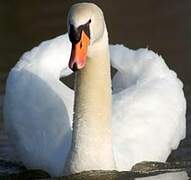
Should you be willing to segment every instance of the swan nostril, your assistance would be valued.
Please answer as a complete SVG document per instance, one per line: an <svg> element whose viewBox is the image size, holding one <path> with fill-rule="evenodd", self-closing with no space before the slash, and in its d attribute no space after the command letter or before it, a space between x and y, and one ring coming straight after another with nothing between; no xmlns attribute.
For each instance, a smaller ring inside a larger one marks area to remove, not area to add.
<svg viewBox="0 0 191 180"><path fill-rule="evenodd" d="M76 61L73 65L72 69L74 72L78 70L78 69Z"/></svg>

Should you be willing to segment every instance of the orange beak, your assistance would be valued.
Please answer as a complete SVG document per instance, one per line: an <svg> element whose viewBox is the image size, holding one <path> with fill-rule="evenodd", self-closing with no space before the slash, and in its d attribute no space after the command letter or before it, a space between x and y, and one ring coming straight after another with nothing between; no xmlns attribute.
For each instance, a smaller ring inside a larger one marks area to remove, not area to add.
<svg viewBox="0 0 191 180"><path fill-rule="evenodd" d="M74 71L82 69L85 65L86 64L87 56L87 52L88 46L90 42L90 39L82 29L82 31L80 41L75 44L73 42L72 47L71 55L69 63L70 70L71 69Z"/></svg>

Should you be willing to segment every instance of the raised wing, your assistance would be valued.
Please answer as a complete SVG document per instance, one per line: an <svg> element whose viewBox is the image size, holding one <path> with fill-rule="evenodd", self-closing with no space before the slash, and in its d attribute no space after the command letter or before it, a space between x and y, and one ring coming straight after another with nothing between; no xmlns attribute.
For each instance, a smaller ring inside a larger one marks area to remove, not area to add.
<svg viewBox="0 0 191 180"><path fill-rule="evenodd" d="M117 166L120 170L132 167L135 163L142 161L165 161L170 153L172 149L176 149L181 139L185 138L185 126L186 122L185 120L186 104L182 88L182 83L177 77L175 72L169 69L162 58L153 52L147 49L131 50L121 45L117 45L115 46L110 46L111 58L112 64L118 71L113 79L113 115L112 113L113 127L114 150Z"/></svg>
<svg viewBox="0 0 191 180"><path fill-rule="evenodd" d="M67 66L70 54L70 44L66 35L52 40L41 43L39 46L28 52L23 55L17 65L11 70L7 81L4 108L4 115L5 123L10 139L15 146L21 160L27 167L40 168L52 173L54 175L58 175L62 173L69 148L70 148L72 123L73 106L74 94L72 90L62 83L58 78L62 75L66 75L70 73Z"/></svg>

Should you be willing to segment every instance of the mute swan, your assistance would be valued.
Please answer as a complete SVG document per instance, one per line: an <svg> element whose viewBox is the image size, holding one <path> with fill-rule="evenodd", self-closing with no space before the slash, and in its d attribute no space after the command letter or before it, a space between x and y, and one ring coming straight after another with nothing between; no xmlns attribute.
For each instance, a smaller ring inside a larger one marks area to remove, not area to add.
<svg viewBox="0 0 191 180"><path fill-rule="evenodd" d="M162 58L153 52L147 49L131 50L121 45L111 45L109 54L108 36L103 14L99 7L91 3L78 3L71 7L68 17L68 28L70 43L67 34L42 43L23 55L18 63L11 71L7 81L4 105L4 118L7 131L21 161L29 168L39 168L48 172L53 176L57 176L74 173L86 170L112 169L123 170L128 170L136 163L142 161L165 161L172 149L176 149L181 139L185 138L185 118L186 104L182 88L182 83L177 77L175 72L169 69ZM60 76L66 76L72 73L69 67L76 71L75 94L75 104L74 102L74 91L59 81ZM113 96L111 89L110 64L109 57L111 57L111 63L118 71L113 79ZM73 103L74 109L73 129L72 131Z"/></svg>

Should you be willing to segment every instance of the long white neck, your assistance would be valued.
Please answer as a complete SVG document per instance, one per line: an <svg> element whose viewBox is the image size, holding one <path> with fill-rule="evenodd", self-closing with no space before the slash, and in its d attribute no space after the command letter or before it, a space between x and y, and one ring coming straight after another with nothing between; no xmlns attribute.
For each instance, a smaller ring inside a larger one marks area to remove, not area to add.
<svg viewBox="0 0 191 180"><path fill-rule="evenodd" d="M89 48L91 48L89 52L91 54L91 58L88 58L86 66L80 71L76 73L75 96L74 114L73 131L71 153L69 156L69 160L66 168L68 172L66 173L74 173L87 170L114 169L114 160L112 151L111 128L111 86L110 65L109 56L108 41L107 32L105 28L104 36L93 46Z"/></svg>

